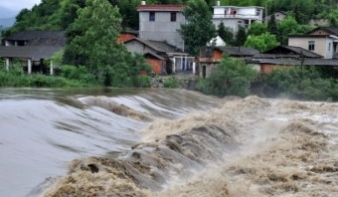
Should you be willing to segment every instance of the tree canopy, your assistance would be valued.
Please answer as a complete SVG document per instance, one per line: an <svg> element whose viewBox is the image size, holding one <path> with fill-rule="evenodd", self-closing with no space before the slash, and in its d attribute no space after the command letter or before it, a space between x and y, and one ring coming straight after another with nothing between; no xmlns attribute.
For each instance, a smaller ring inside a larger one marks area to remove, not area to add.
<svg viewBox="0 0 338 197"><path fill-rule="evenodd" d="M66 62L75 65L84 65L97 74L100 81L107 85L119 84L122 82L129 82L133 76L138 75L140 71L146 68L143 58L138 57L140 56L130 54L124 46L116 41L119 35L121 28L121 17L116 6L112 6L107 0L86 0L86 6L78 11L78 17L71 26L69 31L77 32L77 36L72 38L69 42L65 50Z"/></svg>
<svg viewBox="0 0 338 197"><path fill-rule="evenodd" d="M219 36L225 41L227 45L234 45L234 34L232 29L228 27L225 27L223 22L221 22L218 27L217 31Z"/></svg>
<svg viewBox="0 0 338 197"><path fill-rule="evenodd" d="M272 48L279 45L280 44L277 40L275 35L272 35L268 33L263 33L263 34L255 36L249 36L245 43L245 46L248 47L254 48L262 52Z"/></svg>
<svg viewBox="0 0 338 197"><path fill-rule="evenodd" d="M187 51L193 55L198 55L200 48L210 41L214 37L216 36L216 31L215 26L211 23L212 14L209 10L208 6L204 0L188 0L187 4L183 10L183 14L186 18L187 22L186 24L181 24L181 28L180 32L182 36L185 43L185 47L186 51Z"/></svg>

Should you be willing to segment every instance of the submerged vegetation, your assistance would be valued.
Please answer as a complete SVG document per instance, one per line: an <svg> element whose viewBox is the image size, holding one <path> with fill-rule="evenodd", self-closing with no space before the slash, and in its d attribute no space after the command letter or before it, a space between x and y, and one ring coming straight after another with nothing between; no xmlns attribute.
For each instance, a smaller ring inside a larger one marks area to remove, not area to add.
<svg viewBox="0 0 338 197"><path fill-rule="evenodd" d="M265 97L280 97L304 100L327 101L338 101L338 84L334 77L337 76L337 71L332 68L326 68L311 66L299 66L285 67L273 70L271 73L262 75L258 74L250 65L246 65L243 61L225 57L213 71L208 78L199 80L196 89L206 94L210 94L220 96L220 97L229 95L246 96L253 93Z"/></svg>
<svg viewBox="0 0 338 197"><path fill-rule="evenodd" d="M250 92L250 85L253 80L255 80L257 73L253 68L246 65L243 60L232 59L228 57L223 57L223 58L216 68L213 71L210 76L204 79L200 79L197 84L196 89L206 94L211 94L219 96L233 95L244 96L248 95Z"/></svg>

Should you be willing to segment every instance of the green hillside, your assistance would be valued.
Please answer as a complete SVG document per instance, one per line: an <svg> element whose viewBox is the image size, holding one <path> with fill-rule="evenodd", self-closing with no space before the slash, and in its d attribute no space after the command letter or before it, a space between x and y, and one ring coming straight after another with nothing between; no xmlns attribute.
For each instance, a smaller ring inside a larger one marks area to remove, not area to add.
<svg viewBox="0 0 338 197"><path fill-rule="evenodd" d="M16 18L18 23L7 33L25 30L64 30L74 21L77 16L77 10L85 6L85 0L43 0L41 4L35 6L31 9L25 9L20 12ZM295 17L298 23L302 24L307 23L310 18L324 18L331 19L334 23L338 15L337 7L334 0L221 0L221 5L248 6L264 6L267 10L268 14L277 11L283 11L288 12ZM123 19L122 24L124 28L138 29L138 14L135 8L140 4L141 0L107 0L113 5L118 6ZM188 0L147 0L147 4L184 4ZM211 10L212 6L216 4L216 0L206 0Z"/></svg>

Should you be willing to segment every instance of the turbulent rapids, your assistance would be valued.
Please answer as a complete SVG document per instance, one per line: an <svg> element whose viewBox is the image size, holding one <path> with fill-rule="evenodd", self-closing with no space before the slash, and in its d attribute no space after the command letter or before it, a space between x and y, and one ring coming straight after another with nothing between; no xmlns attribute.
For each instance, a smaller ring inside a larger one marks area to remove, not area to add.
<svg viewBox="0 0 338 197"><path fill-rule="evenodd" d="M46 141L50 143L39 146L41 152L49 150L46 154L59 152L49 163L63 159L51 175L42 172L40 181L31 187L28 196L64 197L91 196L116 196L155 197L177 196L188 197L193 196L200 197L285 196L338 196L338 164L337 155L338 105L334 103L318 102L305 102L275 99L264 99L254 96L244 98L228 97L221 99L205 96L194 92L179 90L146 90L142 91L112 94L106 92L91 94L69 93L65 95L53 92L52 96L48 96L36 98L36 92L25 94L20 99L14 98L11 93L0 101L6 115L0 112L1 120L18 121L16 126L1 122L2 128L1 132L6 138L0 138L0 147L8 144L13 136L2 132L20 130L24 132L20 117L26 113L30 115L30 121L41 126L27 130L39 144ZM21 106L20 110L16 109L17 113L6 110L6 106ZM5 173L6 167L0 166L0 175L11 177L11 173ZM32 111L31 104L42 105L35 115ZM37 120L37 114L44 114L46 119L41 123ZM18 154L24 159L23 153L7 148L12 155ZM8 189L6 194L0 191L0 196L14 196ZM32 150L34 158L28 157L27 161L41 157ZM14 167L33 167L24 162ZM8 158L7 163L16 163L14 159ZM68 160L68 172L59 169L64 169ZM52 133L39 129L54 129ZM40 168L30 168L38 173ZM41 161L50 159L44 155ZM6 153L0 152L3 159ZM1 182L4 186L9 183Z"/></svg>

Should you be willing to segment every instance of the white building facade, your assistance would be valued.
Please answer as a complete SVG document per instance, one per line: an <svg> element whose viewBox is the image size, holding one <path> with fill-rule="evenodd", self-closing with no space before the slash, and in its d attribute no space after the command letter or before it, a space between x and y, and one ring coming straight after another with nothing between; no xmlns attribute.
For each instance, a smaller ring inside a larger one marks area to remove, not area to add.
<svg viewBox="0 0 338 197"><path fill-rule="evenodd" d="M234 32L238 32L238 26L243 26L247 29L251 24L256 23L262 23L263 21L263 15L264 9L263 7L253 6L244 7L230 6L222 6L220 5L220 1L217 1L217 5L213 7L213 17L212 22L217 28L222 21L225 27L227 27L231 28Z"/></svg>

